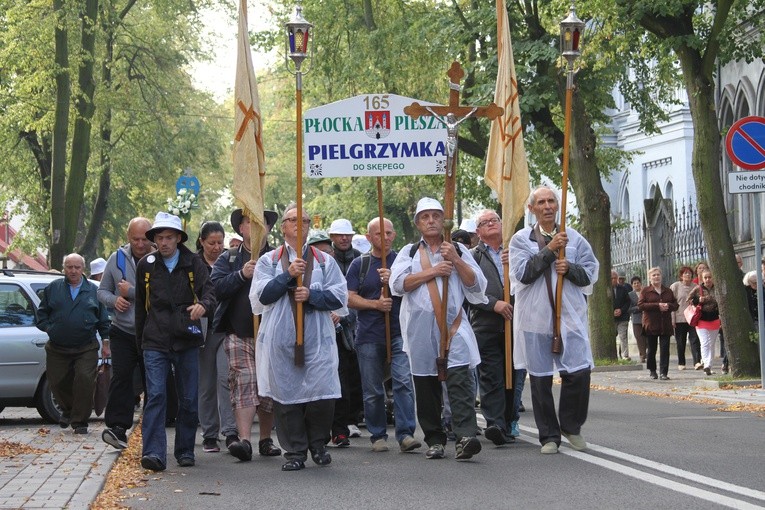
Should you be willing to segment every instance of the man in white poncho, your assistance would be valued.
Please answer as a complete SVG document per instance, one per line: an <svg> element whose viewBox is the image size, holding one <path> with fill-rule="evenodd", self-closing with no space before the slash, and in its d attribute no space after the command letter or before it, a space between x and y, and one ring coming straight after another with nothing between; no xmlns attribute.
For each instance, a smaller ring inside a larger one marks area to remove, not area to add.
<svg viewBox="0 0 765 510"><path fill-rule="evenodd" d="M414 222L423 237L419 243L406 245L398 254L391 268L391 290L394 295L403 296L400 321L405 351L409 354L416 395L417 416L429 448L425 456L430 459L443 458L447 437L441 425L442 387L437 375L436 359L439 355L440 331L434 310L440 310L443 279L448 278L448 304L446 321L451 341L447 362L447 392L452 411L453 429L458 438L456 446L456 459L467 459L481 451L481 445L476 436L477 424L474 406L475 392L472 373L481 360L475 337L462 305L465 299L474 304L488 302L484 294L488 282L465 245L454 244L443 238L444 213L441 204L432 198L423 198L418 202Z"/></svg>
<svg viewBox="0 0 765 510"><path fill-rule="evenodd" d="M529 374L534 415L539 434L542 454L557 453L562 433L576 450L586 450L586 443L580 433L587 416L590 390L590 372L594 366L588 335L587 307L586 296L591 294L593 285L597 279L599 265L589 244L581 235L571 228L559 233L555 221L559 206L558 196L549 187L541 186L531 192L528 209L535 215L538 223L533 227L526 227L513 236L509 247L511 286L515 298L514 321L515 347L514 356L515 368L526 368ZM559 277L564 277L561 319L562 354L552 354L555 288ZM556 413L552 390L553 373L559 371L562 381L558 417ZM559 249L564 249L566 258L557 260Z"/></svg>
<svg viewBox="0 0 765 510"><path fill-rule="evenodd" d="M310 220L305 210L302 217L298 216L296 206L288 206L282 218L281 229L286 245L260 257L257 263L250 293L250 298L254 314L263 314L256 342L256 357L258 386L261 394L274 399L274 413L279 443L285 450L286 463L281 468L285 471L296 471L304 468L309 449L315 463L322 466L331 463L331 456L326 450L334 409L334 402L341 394L338 372L338 356L335 338L335 329L329 311L341 316L348 314L346 282L335 260L314 248L304 246ZM295 366L296 325L293 311L295 302L302 302L304 311L304 338L305 366ZM303 239L297 240L297 221L303 221ZM303 286L296 287L297 275L303 275ZM302 258L297 256L297 247L302 247Z"/></svg>

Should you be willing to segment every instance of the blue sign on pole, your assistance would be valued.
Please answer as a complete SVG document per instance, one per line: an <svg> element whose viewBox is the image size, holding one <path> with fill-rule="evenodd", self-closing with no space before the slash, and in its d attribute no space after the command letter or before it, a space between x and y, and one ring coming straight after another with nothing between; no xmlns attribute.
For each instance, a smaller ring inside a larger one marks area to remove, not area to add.
<svg viewBox="0 0 765 510"><path fill-rule="evenodd" d="M732 125L726 137L726 152L733 162L740 167L747 170L758 170L765 169L765 118L757 116L750 116L741 119Z"/></svg>
<svg viewBox="0 0 765 510"><path fill-rule="evenodd" d="M193 192L197 196L199 195L200 185L199 181L196 176L190 175L181 175L176 182L176 193L180 193L180 190L184 188Z"/></svg>

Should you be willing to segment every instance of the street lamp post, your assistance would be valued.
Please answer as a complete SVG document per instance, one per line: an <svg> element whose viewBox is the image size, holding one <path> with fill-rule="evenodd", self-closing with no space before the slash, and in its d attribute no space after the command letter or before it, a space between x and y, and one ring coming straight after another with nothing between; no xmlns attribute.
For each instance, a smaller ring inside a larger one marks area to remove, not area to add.
<svg viewBox="0 0 765 510"><path fill-rule="evenodd" d="M572 0L569 15L560 24L560 39L561 53L566 61L566 69L567 77L565 103L564 138L563 145L560 214L560 224L559 231L565 231L570 145L571 113L572 109L574 69L574 62L581 55L580 46L581 38L584 28L584 23L576 15L575 2ZM556 291L555 327L552 352L556 354L562 353L561 317L562 305L562 295L564 278L558 275ZM558 257L561 261L565 259L565 250L560 248Z"/></svg>
<svg viewBox="0 0 765 510"><path fill-rule="evenodd" d="M302 249L303 232L302 181L302 141L302 77L304 73L301 68L303 62L308 56L309 40L313 26L302 16L302 6L298 3L295 8L295 13L292 19L286 23L287 37L287 48L288 52L284 59L288 70L296 77L296 177L297 235L298 243ZM297 302L296 307L296 327L295 366L304 366L303 302ZM302 276L297 277L297 287L302 286ZM287 57L292 60L295 70L291 69ZM302 256L299 252L297 256Z"/></svg>

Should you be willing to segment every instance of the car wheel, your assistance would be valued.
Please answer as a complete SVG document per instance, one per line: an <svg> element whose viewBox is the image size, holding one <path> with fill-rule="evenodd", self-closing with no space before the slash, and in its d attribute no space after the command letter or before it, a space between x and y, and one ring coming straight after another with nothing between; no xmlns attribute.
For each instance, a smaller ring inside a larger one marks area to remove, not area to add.
<svg viewBox="0 0 765 510"><path fill-rule="evenodd" d="M61 412L56 403L46 377L42 379L36 400L36 408L41 417L48 423L54 424L59 422L61 416Z"/></svg>

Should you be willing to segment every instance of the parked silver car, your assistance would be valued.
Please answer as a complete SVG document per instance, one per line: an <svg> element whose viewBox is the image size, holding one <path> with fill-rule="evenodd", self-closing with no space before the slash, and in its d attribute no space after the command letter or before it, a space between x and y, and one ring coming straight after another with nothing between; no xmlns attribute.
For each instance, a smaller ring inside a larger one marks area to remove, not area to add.
<svg viewBox="0 0 765 510"><path fill-rule="evenodd" d="M45 345L48 340L47 334L35 327L35 317L41 298L43 289L52 281L63 278L61 274L11 269L0 269L0 411L6 407L35 407L43 419L50 423L59 423L60 413L47 382Z"/></svg>

